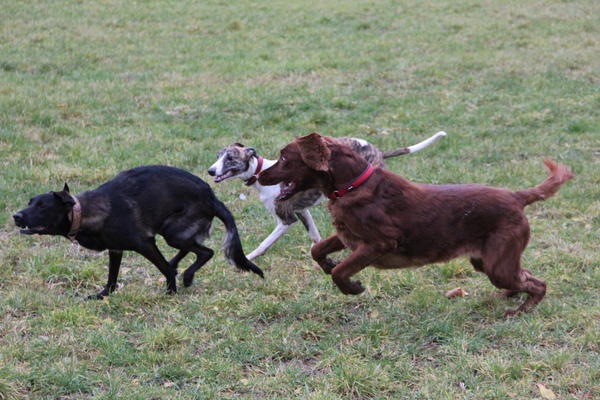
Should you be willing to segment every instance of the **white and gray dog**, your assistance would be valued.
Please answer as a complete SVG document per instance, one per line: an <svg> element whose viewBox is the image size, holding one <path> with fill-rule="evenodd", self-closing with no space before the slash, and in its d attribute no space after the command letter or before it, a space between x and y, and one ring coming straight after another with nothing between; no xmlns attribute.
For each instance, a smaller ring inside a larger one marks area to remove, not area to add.
<svg viewBox="0 0 600 400"><path fill-rule="evenodd" d="M300 218L314 244L322 240L308 208L318 204L322 197L321 193L317 188L301 192L286 200L277 200L281 190L279 185L263 186L256 180L259 173L275 164L276 160L269 160L259 156L254 148L245 146L239 143L235 143L224 148L218 153L217 160L208 170L209 175L213 176L216 183L235 177L245 181L246 185L254 187L259 193L260 199L276 220L277 224L272 233L253 251L246 257L251 260L263 254ZM446 136L445 132L441 131L425 140L412 146L400 148L394 151L382 152L373 145L362 139L343 137L337 139L360 154L373 165L386 168L384 159L419 151L430 145L442 136Z"/></svg>

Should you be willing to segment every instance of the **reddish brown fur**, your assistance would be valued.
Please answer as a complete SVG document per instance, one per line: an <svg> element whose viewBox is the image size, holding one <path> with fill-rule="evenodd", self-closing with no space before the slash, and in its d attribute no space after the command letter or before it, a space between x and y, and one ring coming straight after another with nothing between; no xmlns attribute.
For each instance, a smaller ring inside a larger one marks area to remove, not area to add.
<svg viewBox="0 0 600 400"><path fill-rule="evenodd" d="M414 183L379 167L363 185L341 198L330 201L328 205L337 233L313 246L312 255L326 273L330 273L335 283L344 294L358 294L365 290L360 282L350 280L352 276L370 264L378 268L405 268L446 261L461 256L468 256L475 269L485 273L494 285L512 295L523 291L530 296L517 310L510 310L507 314L531 309L544 297L547 284L520 266L521 255L528 242L530 234L528 221L523 211L525 205L550 197L557 192L561 185L573 177L569 169L550 160L544 160L551 174L542 184L530 189L517 191L474 184L456 185L427 185ZM262 173L259 179L261 184L271 185L281 182L293 182L294 191L318 188L327 194L350 184L368 165L366 160L333 138L312 134L296 140L281 150L281 157L275 165ZM339 263L332 262L327 255L347 247L352 250L351 254ZM306 160L314 160L308 153L329 154L326 170L319 161L307 166Z"/></svg>

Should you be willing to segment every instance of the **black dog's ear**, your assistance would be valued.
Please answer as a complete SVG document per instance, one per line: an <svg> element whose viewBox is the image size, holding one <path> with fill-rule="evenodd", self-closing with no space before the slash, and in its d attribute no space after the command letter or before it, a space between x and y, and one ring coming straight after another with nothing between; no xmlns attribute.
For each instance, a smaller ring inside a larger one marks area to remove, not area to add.
<svg viewBox="0 0 600 400"><path fill-rule="evenodd" d="M68 186L66 182L64 184L63 191L69 193L70 193L69 187Z"/></svg>
<svg viewBox="0 0 600 400"><path fill-rule="evenodd" d="M318 171L328 171L328 162L331 156L331 151L319 133L312 133L302 137L296 137L296 142L300 149L300 156L307 166Z"/></svg>
<svg viewBox="0 0 600 400"><path fill-rule="evenodd" d="M240 147L245 147L244 145L238 142L236 142L232 145Z"/></svg>
<svg viewBox="0 0 600 400"><path fill-rule="evenodd" d="M74 206L75 202L72 197L69 193L68 190L68 186L65 190L58 192L52 192L54 196L61 200L63 204L70 206Z"/></svg>
<svg viewBox="0 0 600 400"><path fill-rule="evenodd" d="M257 155L257 153L255 149L251 147L247 147L243 149L245 150L244 151L245 155L249 158Z"/></svg>

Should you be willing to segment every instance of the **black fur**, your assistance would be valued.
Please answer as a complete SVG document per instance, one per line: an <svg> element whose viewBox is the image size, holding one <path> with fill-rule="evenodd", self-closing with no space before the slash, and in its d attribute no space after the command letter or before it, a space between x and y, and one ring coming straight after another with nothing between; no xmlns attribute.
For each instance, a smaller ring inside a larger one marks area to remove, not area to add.
<svg viewBox="0 0 600 400"><path fill-rule="evenodd" d="M99 251L109 249L109 272L108 283L104 289L92 297L101 298L115 290L122 254L126 250L138 252L152 262L166 276L168 293L175 293L178 262L190 252L196 253L197 259L183 274L184 285L188 286L193 282L194 273L214 255L212 250L201 244L208 235L212 220L216 216L226 225L227 237L224 248L227 258L239 269L254 272L263 278L263 272L245 257L233 216L221 201L217 199L209 185L199 178L183 170L165 166L144 166L125 171L96 189L77 196L82 208L81 226L75 238L84 247ZM22 227L21 234L43 234L67 236L70 228L69 214L74 204L66 185L62 192L52 192L32 197L28 207L13 215L17 227ZM163 236L169 245L181 251L168 263L155 244L155 234Z"/></svg>

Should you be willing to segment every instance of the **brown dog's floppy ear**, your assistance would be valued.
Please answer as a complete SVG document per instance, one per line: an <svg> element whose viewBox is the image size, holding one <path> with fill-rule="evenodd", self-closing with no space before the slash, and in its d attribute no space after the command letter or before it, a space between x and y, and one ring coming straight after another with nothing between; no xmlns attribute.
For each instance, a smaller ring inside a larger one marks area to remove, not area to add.
<svg viewBox="0 0 600 400"><path fill-rule="evenodd" d="M300 156L307 166L318 171L328 171L328 162L331 156L331 151L319 133L312 133L302 137L296 137L296 142L300 149Z"/></svg>

